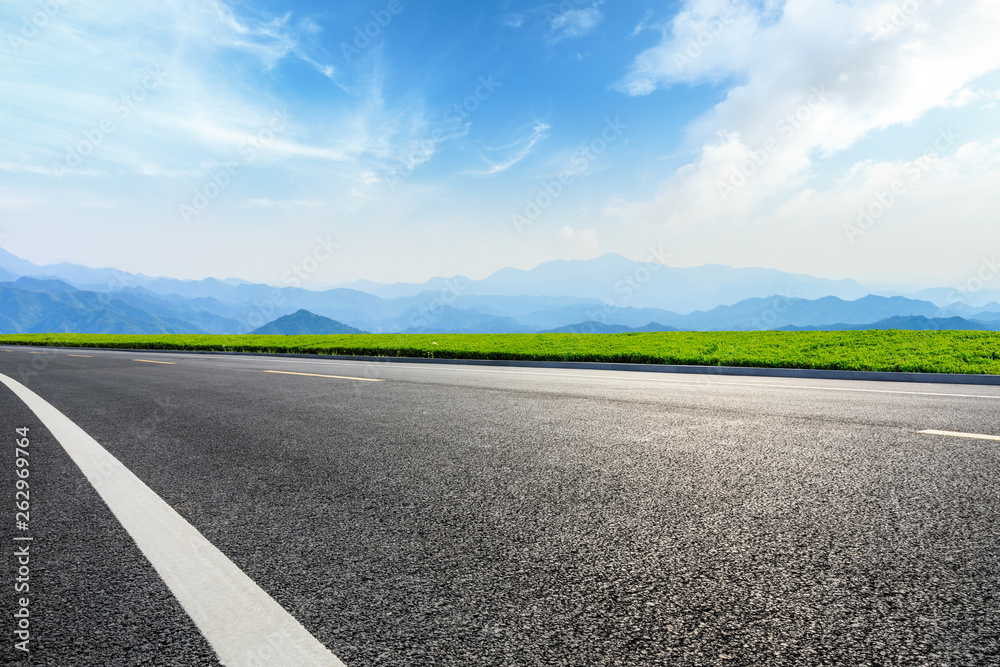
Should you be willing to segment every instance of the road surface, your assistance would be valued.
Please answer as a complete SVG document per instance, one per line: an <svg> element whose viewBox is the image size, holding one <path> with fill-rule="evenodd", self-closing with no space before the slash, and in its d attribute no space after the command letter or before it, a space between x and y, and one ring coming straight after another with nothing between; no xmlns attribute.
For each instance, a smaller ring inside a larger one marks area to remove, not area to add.
<svg viewBox="0 0 1000 667"><path fill-rule="evenodd" d="M432 365L0 347L0 373L36 394L122 463L124 473L89 480L34 412L6 386L0 386L0 435L4 494L6 657L9 664L98 665L219 665L202 613L198 622L102 497L129 471L247 578L310 636L348 666L378 665L1000 665L1000 440L920 431L1000 437L1000 387L684 376L619 372ZM30 535L30 655L15 649L18 567L14 537ZM30 428L31 528L19 531L15 524L16 428ZM290 647L275 633L257 664L289 664ZM189 572L196 566L165 542L163 558Z"/></svg>

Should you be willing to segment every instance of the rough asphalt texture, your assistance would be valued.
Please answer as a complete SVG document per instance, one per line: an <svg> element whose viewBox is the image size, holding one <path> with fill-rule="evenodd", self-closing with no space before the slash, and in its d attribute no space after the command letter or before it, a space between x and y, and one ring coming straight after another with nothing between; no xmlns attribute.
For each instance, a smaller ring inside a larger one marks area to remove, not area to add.
<svg viewBox="0 0 1000 667"><path fill-rule="evenodd" d="M93 436L207 537L349 666L382 665L1000 665L1000 443L917 434L924 428L1000 435L999 388L766 378L670 377L594 371L465 367L64 350L47 354L0 350L0 371L27 385ZM18 662L8 619L2 655L9 665L217 665L212 649L67 455L16 397L0 387L0 472L9 516L0 517L5 554L12 550L15 427L31 426L32 654ZM14 609L14 562L6 556L0 609L7 620ZM263 373L263 369L385 379L380 383ZM137 358L176 362L172 365L138 363Z"/></svg>

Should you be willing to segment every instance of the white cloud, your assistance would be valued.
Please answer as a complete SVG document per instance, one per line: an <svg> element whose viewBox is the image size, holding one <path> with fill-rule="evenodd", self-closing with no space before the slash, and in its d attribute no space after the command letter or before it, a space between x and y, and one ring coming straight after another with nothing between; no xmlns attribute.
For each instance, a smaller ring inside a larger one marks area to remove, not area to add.
<svg viewBox="0 0 1000 667"><path fill-rule="evenodd" d="M914 120L930 109L944 104L948 97L984 74L1000 68L1000 53L990 37L1000 33L1000 6L991 0L957 3L908 0L901 5L883 0L851 3L828 0L788 0L778 21L768 24L751 4L733 6L723 0L689 0L661 45L640 54L619 88L632 95L648 94L661 87L716 81L732 82L728 96L698 126L706 137L722 129L747 135L771 131L776 121L794 110L813 88L827 88L831 113L824 126L810 129L810 143L823 150L839 150L869 131ZM884 35L886 25L894 26L890 38ZM913 9L910 13L893 13L901 7Z"/></svg>
<svg viewBox="0 0 1000 667"><path fill-rule="evenodd" d="M660 230L668 230L667 238L680 266L713 263L762 266L834 278L848 277L861 281L945 287L973 275L984 252L990 257L1000 253L1000 241L993 212L997 209L1000 186L1000 138L941 145L943 152L934 151L935 135L929 135L920 154L893 160L864 160L849 165L826 181L789 187L772 206L752 206L742 202L729 209L718 205L710 182L693 178L696 170L678 176L671 186L676 212L659 201L611 206L609 213L634 221L634 226L620 232L632 235L637 247ZM692 187L701 182L704 192L684 192L684 187Z"/></svg>
<svg viewBox="0 0 1000 667"><path fill-rule="evenodd" d="M976 103L982 103L983 108L989 108L995 105L1000 98L1000 90L988 90L978 86L966 86L956 91L950 96L946 102L946 106L955 107L960 107L972 105Z"/></svg>
<svg viewBox="0 0 1000 667"><path fill-rule="evenodd" d="M528 8L521 11L502 14L498 19L501 25L518 30L528 23L532 27L539 27L545 30L544 37L549 44L554 44L565 40L583 37L591 33L603 20L604 16L600 9L603 0L567 0L558 5L554 3L544 4Z"/></svg>
<svg viewBox="0 0 1000 667"><path fill-rule="evenodd" d="M342 164L362 160L385 162L398 161L419 130L423 109L411 99L401 99L399 107L388 108L381 96L382 77L358 65L366 86L348 90L335 67L323 61L322 50L310 48L322 28L309 19L295 20L291 15L267 16L243 6L233 8L220 1L174 0L159 2L120 0L77 0L51 4L60 8L32 38L16 43L15 67L5 67L0 77L8 107L0 133L0 151L11 158L0 169L31 173L55 173L55 166L76 160L70 155L77 146L88 153L72 174L76 177L99 174L186 175L208 172L239 157L240 146L266 129L276 111L283 109L268 72L280 65L303 65L316 71L331 86L349 92L327 108L307 107L292 109L295 117L259 154L262 163L296 159ZM39 11L37 2L17 0L0 15L0 35L20 34L23 19ZM147 73L157 71L161 79L150 85ZM102 123L112 131L98 132Z"/></svg>
<svg viewBox="0 0 1000 667"><path fill-rule="evenodd" d="M644 95L652 93L658 88L680 83L694 83L739 73L758 48L754 38L760 27L760 18L756 11L746 3L735 3L724 0L688 0L666 29L662 43L641 53L636 59L630 71L616 86L628 95ZM632 34L637 34L645 21Z"/></svg>
<svg viewBox="0 0 1000 667"><path fill-rule="evenodd" d="M567 39L572 39L585 36L593 31L603 20L603 15L597 6L578 9L571 9L550 16L548 20L549 24L549 31L548 42L555 43Z"/></svg>
<svg viewBox="0 0 1000 667"><path fill-rule="evenodd" d="M542 122L536 122L532 127L530 135L509 144L495 148L488 148L487 150L503 156L499 161L492 161L484 156L484 160L488 163L489 167L486 171L478 172L478 175L492 175L504 172L528 156L540 142L547 138L551 126Z"/></svg>
<svg viewBox="0 0 1000 667"><path fill-rule="evenodd" d="M850 267L853 275L862 280L902 281L949 286L974 275L983 254L995 257L1000 251L1000 243L990 211L996 208L996 192L1000 191L1000 138L982 142L969 142L940 155L928 155L922 160L870 161L849 171L841 182L821 189L803 189L772 213L760 215L752 224L758 235L764 230L773 238L796 245L825 240L823 254L797 260L806 271L810 267L828 273Z"/></svg>
<svg viewBox="0 0 1000 667"><path fill-rule="evenodd" d="M525 16L521 13L512 13L501 16L500 19L501 24L507 27L516 29L521 27L525 22Z"/></svg>
<svg viewBox="0 0 1000 667"><path fill-rule="evenodd" d="M652 9L646 11L643 17L633 30L630 36L634 38L643 32L654 27L652 20L654 13Z"/></svg>
<svg viewBox="0 0 1000 667"><path fill-rule="evenodd" d="M628 95L646 95L665 87L713 82L729 86L726 98L688 127L689 140L696 146L696 158L670 178L650 201L613 203L607 210L630 224L667 227L694 243L700 229L719 234L757 224L768 226L766 211L784 198L800 202L805 185L817 176L826 159L887 128L911 124L929 112L981 97L965 91L979 78L1000 68L1000 50L995 46L1000 29L1000 4L990 0L957 3L938 0L874 1L788 0L779 11L765 14L749 3L731 3L720 0L687 0L659 45L640 54L618 87ZM899 146L895 148L908 156L926 146ZM932 130L925 142L936 141Z"/></svg>

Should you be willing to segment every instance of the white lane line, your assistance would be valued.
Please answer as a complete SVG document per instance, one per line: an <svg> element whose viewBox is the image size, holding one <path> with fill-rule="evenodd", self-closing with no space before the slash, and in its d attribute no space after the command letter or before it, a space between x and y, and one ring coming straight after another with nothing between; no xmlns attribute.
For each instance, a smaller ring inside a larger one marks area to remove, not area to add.
<svg viewBox="0 0 1000 667"><path fill-rule="evenodd" d="M227 667L254 665L344 667L343 663L315 638L285 610L145 484L82 429L34 392L1 373L0 381L13 391L39 418L82 471L164 581Z"/></svg>
<svg viewBox="0 0 1000 667"><path fill-rule="evenodd" d="M262 372L267 373L288 375L305 376L338 379L373 382L381 382L385 380L381 379L365 378L342 376L295 372L291 372L271 370L265 370Z"/></svg>
<svg viewBox="0 0 1000 667"><path fill-rule="evenodd" d="M968 433L933 430L924 430L917 433L925 434L972 439L976 439L996 441L1000 441L1000 436Z"/></svg>

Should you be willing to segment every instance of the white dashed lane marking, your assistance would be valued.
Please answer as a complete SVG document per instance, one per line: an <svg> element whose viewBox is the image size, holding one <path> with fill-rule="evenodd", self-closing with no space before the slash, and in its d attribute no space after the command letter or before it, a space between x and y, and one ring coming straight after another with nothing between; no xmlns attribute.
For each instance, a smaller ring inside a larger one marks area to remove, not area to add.
<svg viewBox="0 0 1000 667"><path fill-rule="evenodd" d="M372 382L380 382L385 381L381 379L331 375L282 371L269 370L265 370L266 373L302 376L328 378Z"/></svg>
<svg viewBox="0 0 1000 667"><path fill-rule="evenodd" d="M972 439L976 439L996 441L1000 441L1000 436L992 435L957 432L933 430L923 430L918 433L925 434Z"/></svg>

